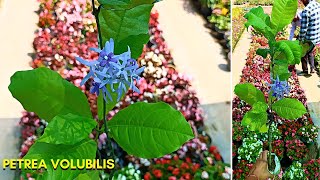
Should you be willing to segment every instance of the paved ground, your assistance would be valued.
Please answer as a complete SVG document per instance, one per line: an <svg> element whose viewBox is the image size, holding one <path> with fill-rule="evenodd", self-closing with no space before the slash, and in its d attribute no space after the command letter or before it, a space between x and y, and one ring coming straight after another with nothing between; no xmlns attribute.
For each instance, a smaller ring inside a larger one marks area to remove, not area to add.
<svg viewBox="0 0 320 180"><path fill-rule="evenodd" d="M37 1L6 0L1 0L0 11L0 21L1 25L0 36L0 47L1 61L2 63L0 67L0 100L0 130L1 134L0 139L0 164L2 168L2 158L16 158L18 154L19 136L19 130L17 124L21 116L21 112L23 109L20 105L11 95L7 88L10 82L10 77L14 72L19 70L30 69L28 62L32 59L26 54L33 52L32 43L34 36L34 32L36 29L36 23L38 19L37 15L33 12L37 10L38 5ZM0 174L0 179L7 180L13 179L14 175L14 171L3 171L1 167Z"/></svg>
<svg viewBox="0 0 320 180"><path fill-rule="evenodd" d="M206 21L199 14L195 12L189 1L185 0L170 0L157 3L155 7L159 12L159 22L165 38L171 51L177 67L180 72L188 74L193 78L192 85L195 89L206 113L206 125L207 131L212 136L214 144L219 148L224 158L227 162L231 161L230 157L231 153L230 149L231 139L230 134L231 130L230 121L230 104L225 103L231 99L230 86L230 80L231 76L230 72L225 71L226 63L222 48L214 38L210 34L210 30L204 27Z"/></svg>

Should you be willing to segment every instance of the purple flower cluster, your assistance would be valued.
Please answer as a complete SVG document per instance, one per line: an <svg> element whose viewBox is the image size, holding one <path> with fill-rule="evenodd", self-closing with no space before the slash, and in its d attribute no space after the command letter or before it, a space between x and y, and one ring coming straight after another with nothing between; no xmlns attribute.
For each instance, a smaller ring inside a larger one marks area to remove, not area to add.
<svg viewBox="0 0 320 180"><path fill-rule="evenodd" d="M287 81L280 81L279 77L278 75L276 79L271 79L273 83L271 84L270 85L271 88L270 89L271 92L273 97L277 97L275 98L280 99L284 98L285 95L290 93L290 87Z"/></svg>
<svg viewBox="0 0 320 180"><path fill-rule="evenodd" d="M90 90L92 94L96 93L98 96L101 90L105 101L108 101L107 96L111 102L113 100L109 90L110 88L112 92L117 92L117 101L119 101L123 94L127 92L127 87L138 93L141 93L134 83L134 79L138 82L141 79L140 76L144 69L144 67L139 68L136 60L131 58L131 52L128 46L128 51L123 53L119 55L114 55L114 42L111 38L110 41L107 41L104 48L101 50L97 48L92 48L90 49L100 54L97 60L87 61L79 57L76 57L76 60L90 68L89 72L83 79L79 85L83 85L87 82L89 78L93 78L92 86ZM117 86L116 91L113 87ZM110 87L109 89L106 87Z"/></svg>

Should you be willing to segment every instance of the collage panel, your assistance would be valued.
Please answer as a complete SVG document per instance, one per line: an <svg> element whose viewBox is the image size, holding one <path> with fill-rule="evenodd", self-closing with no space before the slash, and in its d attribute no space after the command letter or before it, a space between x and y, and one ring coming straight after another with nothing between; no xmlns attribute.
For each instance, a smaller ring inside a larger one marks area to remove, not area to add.
<svg viewBox="0 0 320 180"><path fill-rule="evenodd" d="M16 0L0 0L0 52L3 64L0 68L0 130L2 134L0 141L0 153L1 161L0 179L7 180L17 179L24 180L40 179L51 180L72 180L76 179L97 180L103 179L122 180L155 180L232 179L231 136L231 50L231 0L41 0L26 1Z"/></svg>
<svg viewBox="0 0 320 180"><path fill-rule="evenodd" d="M249 1L234 0L232 7L232 84L234 96L232 103L232 119L233 133L232 137L233 179L308 179L316 180L320 179L319 127L320 123L320 96L318 47L320 36L318 30L320 26L320 4L314 0L307 0L297 1L293 0Z"/></svg>

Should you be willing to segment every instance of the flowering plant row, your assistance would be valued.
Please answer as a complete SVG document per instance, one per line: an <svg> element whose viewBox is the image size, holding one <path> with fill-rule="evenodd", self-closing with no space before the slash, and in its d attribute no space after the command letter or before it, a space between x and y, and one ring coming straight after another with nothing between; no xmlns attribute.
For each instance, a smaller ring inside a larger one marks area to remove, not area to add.
<svg viewBox="0 0 320 180"><path fill-rule="evenodd" d="M239 8L239 7L237 8L233 8L232 11L232 51L234 50L243 33L245 29L244 22L245 24L245 18L243 17L245 12L244 13L244 8Z"/></svg>
<svg viewBox="0 0 320 180"><path fill-rule="evenodd" d="M187 77L178 73L174 68L172 58L158 27L158 13L151 13L151 19L147 18L149 22L150 41L143 49L142 55L137 59L137 63L144 67L141 76L133 76L131 78L139 80L130 85L131 89L126 93L121 91L120 85L114 85L115 92L111 89L100 89L103 82L96 79L90 79L82 86L81 80L93 74L98 74L105 71L96 67L106 65L107 62L103 61L103 57L110 58L113 69L105 70L119 71L124 62L113 64L118 57L125 58L131 53L132 56L138 57L142 49L135 46L130 47L130 51L123 49L127 53L120 56L110 53L112 42L111 39L102 50L94 49L90 52L89 47L97 47L97 34L95 30L97 26L91 13L91 3L84 1L44 1L40 3L39 24L39 30L36 34L34 45L36 53L35 58L31 65L35 68L43 67L47 67L58 72L61 76L81 89L88 98L92 114L102 131L94 129L91 133L88 131L90 138L96 140L98 148L97 153L97 157L105 158L112 155L112 149L109 147L113 147L115 158L118 163L117 168L124 168L124 171L114 172L117 177L122 175L127 176L142 176L147 171L153 171L154 166L149 166L158 159L150 159L138 158L127 154L128 150L123 151L126 146L120 145L113 140L110 141L109 134L102 132L105 128L102 119L104 114L101 110L104 102L112 102L117 101L120 95L120 102L115 102L113 106L109 106L111 103L106 103L106 108L109 112L106 118L110 120L108 124L117 116L127 109L134 106L133 104L140 101L153 103L161 101L165 102L181 112L183 116L191 125L197 137L183 145L180 149L171 155L165 156L160 159L171 159L177 155L183 162L187 158L191 159L191 163L201 163L210 157L210 153L205 153L209 142L208 138L203 131L203 119L201 110L199 108L199 102L194 91L190 89L190 83ZM39 136L44 136L48 130L49 124L42 117L30 112L31 113L25 113L21 121L24 142L21 149L21 157L25 156L34 142L40 140ZM142 169L129 174L121 173L127 171L125 167L130 161L136 168ZM97 59L97 61L85 61L82 59ZM91 93L100 93L98 100L96 96ZM129 59L130 65L135 65L134 61ZM214 167L215 161L211 161L210 166ZM75 60L76 55L83 58ZM115 50L117 46L116 40L114 40ZM91 72L88 67L83 64L91 66ZM130 154L136 154L132 149ZM222 160L219 154L218 162ZM208 155L199 156L199 153ZM164 144L170 145L171 141ZM102 55L105 51L108 54ZM109 124L109 129L113 126ZM136 42L131 40L129 43ZM105 25L102 23L101 28ZM113 81L117 83L121 81Z"/></svg>
<svg viewBox="0 0 320 180"><path fill-rule="evenodd" d="M233 101L233 144L234 150L233 154L234 178L243 180L248 173L259 154L263 149L269 149L271 144L271 152L275 153L280 160L281 166L279 176L289 179L294 174L298 175L292 177L299 177L302 171L307 172L307 166L310 167L307 162L314 165L314 160L316 156L309 156L309 148L316 145L317 131L308 113L304 114L299 117L293 118L296 120L288 120L288 117L283 117L281 113L273 114L273 121L268 127L268 135L261 130L252 131L255 127L243 121L249 116L245 114L250 111L255 111L255 107L236 97ZM275 89L272 85L273 81L272 72L272 59L260 53L258 49L267 49L271 47L267 39L260 34L255 31L253 31L251 47L249 51L245 66L243 69L240 81L242 83L249 83L253 85L255 90L250 92L262 91L262 98L271 98L278 95L274 93ZM306 109L306 98L303 90L300 86L297 75L295 71L291 71L287 80L288 84L282 85L291 87L285 96L297 99ZM276 39L277 43L285 38L283 33L277 33ZM306 176L310 179L318 179L309 173ZM261 117L256 116L254 118L256 122ZM312 169L319 172L319 167ZM260 10L254 9L249 12L259 11ZM279 100L284 97L277 96ZM254 23L252 26L257 29ZM270 114L273 111L266 111ZM284 70L288 70L287 66ZM269 95L271 91L273 94ZM262 55L257 55L257 53Z"/></svg>

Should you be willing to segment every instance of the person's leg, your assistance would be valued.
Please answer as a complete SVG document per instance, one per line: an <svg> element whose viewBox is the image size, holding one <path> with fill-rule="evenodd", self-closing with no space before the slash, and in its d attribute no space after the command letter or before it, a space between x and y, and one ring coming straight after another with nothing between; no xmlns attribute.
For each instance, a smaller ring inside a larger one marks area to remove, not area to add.
<svg viewBox="0 0 320 180"><path fill-rule="evenodd" d="M302 73L308 73L308 65L307 64L308 54L305 55L305 56L301 58L302 68Z"/></svg>
<svg viewBox="0 0 320 180"><path fill-rule="evenodd" d="M313 51L314 47L313 47L308 54L308 58L310 67L310 73L314 73L315 71L314 72L315 66L314 59L314 55Z"/></svg>

